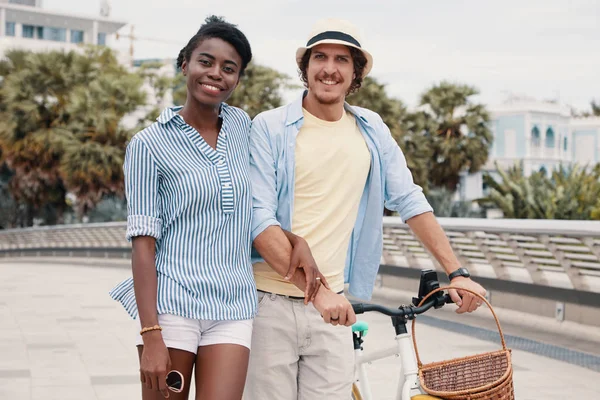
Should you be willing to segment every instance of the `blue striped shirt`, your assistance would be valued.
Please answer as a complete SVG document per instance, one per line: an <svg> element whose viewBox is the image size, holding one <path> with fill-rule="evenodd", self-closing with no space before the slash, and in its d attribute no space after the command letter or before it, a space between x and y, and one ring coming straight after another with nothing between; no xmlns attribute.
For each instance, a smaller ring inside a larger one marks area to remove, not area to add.
<svg viewBox="0 0 600 400"><path fill-rule="evenodd" d="M223 104L221 108L222 127L217 140L216 150L209 146L195 129L188 125L178 113L181 107L166 108L154 124L135 135L128 145L124 162L125 186L128 207L127 240L137 236L151 236L156 238L156 266L158 283L157 302L157 314L167 313L195 319L212 320L236 320L253 318L256 310L256 291L250 259L250 240L252 201L249 177L249 149L248 136L250 120L245 111ZM133 319L138 315L132 279L128 278L110 292L111 298L121 302Z"/></svg>

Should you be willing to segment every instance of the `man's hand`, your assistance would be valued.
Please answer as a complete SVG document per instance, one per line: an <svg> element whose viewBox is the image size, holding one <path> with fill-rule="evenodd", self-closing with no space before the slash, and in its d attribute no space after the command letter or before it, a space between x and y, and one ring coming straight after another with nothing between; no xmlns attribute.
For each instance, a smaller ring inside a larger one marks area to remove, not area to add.
<svg viewBox="0 0 600 400"><path fill-rule="evenodd" d="M315 307L321 314L325 323L330 323L335 326L340 325L350 326L356 322L356 316L350 302L342 295L334 293L328 289L322 288L318 293L313 303Z"/></svg>
<svg viewBox="0 0 600 400"><path fill-rule="evenodd" d="M302 238L296 235L294 239L291 243L293 247L288 271L284 279L286 280L290 280L298 268L303 269L306 279L305 298L304 303L307 304L312 300L313 302L321 284L329 290L329 285L326 280L326 279L319 270L313 257L307 242Z"/></svg>
<svg viewBox="0 0 600 400"><path fill-rule="evenodd" d="M460 314L462 313L475 311L482 303L481 299L468 292L465 291L450 289L449 294L453 301L459 308L455 311ZM486 296L486 290L479 284L466 277L459 276L455 278L450 282L450 286L468 289L483 296Z"/></svg>

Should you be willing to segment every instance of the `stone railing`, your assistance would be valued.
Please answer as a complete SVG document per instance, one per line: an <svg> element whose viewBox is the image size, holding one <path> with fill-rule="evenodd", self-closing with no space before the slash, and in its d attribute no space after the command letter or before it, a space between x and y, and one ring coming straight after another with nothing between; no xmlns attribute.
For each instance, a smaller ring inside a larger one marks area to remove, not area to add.
<svg viewBox="0 0 600 400"><path fill-rule="evenodd" d="M600 222L590 221L472 219L438 218L462 264L470 269L475 276L600 293ZM81 254L108 257L125 257L130 250L130 245L125 239L126 224L122 222L112 223L69 225L5 230L0 232L0 256L19 256L23 255L42 256ZM426 267L440 268L427 251L413 235L408 227L395 217L384 217L384 248L381 264L419 269Z"/></svg>
<svg viewBox="0 0 600 400"><path fill-rule="evenodd" d="M491 219L470 219L438 218L462 264L470 269L473 275L490 278L587 291L600 292L600 221L526 220ZM385 217L384 222L384 250L381 263L387 265L394 265L413 268L434 267L441 270L438 264L414 236L409 228L396 217Z"/></svg>
<svg viewBox="0 0 600 400"><path fill-rule="evenodd" d="M100 248L129 250L131 246L125 239L126 222L116 222L114 223L82 224L66 225L18 229L0 230L0 253L9 254L22 250L28 253L33 250L45 251L52 250Z"/></svg>

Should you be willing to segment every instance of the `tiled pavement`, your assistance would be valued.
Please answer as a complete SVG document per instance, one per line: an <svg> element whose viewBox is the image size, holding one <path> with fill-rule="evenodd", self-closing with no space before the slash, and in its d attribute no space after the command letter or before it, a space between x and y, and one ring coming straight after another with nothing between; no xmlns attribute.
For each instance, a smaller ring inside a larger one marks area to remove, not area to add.
<svg viewBox="0 0 600 400"><path fill-rule="evenodd" d="M58 265L49 263L0 261L0 399L37 400L70 400L139 399L138 367L134 341L136 327L119 304L110 299L107 293L118 282L128 276L129 269L115 266L101 267L70 265ZM600 373L591 368L528 352L515 347L513 351L515 374L516 396L517 400L595 398L600 398ZM429 317L419 327L419 340L424 361L432 361L497 349L499 344L491 342L484 332L466 337L464 325L455 325ZM392 357L368 366L375 399L393 399L398 373L397 359ZM372 324L365 346L366 351L393 345L393 331L388 318L378 315L367 315L361 317Z"/></svg>

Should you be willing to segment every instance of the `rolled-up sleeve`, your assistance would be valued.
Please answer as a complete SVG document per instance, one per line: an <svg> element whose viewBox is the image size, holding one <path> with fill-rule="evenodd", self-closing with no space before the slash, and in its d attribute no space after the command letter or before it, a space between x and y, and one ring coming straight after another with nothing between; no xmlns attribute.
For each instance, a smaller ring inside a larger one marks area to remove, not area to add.
<svg viewBox="0 0 600 400"><path fill-rule="evenodd" d="M267 125L260 115L253 120L251 128L249 140L250 154L250 177L252 185L253 201L252 229L251 234L252 241L266 229L270 226L281 226L276 218L277 202L276 164L268 136Z"/></svg>
<svg viewBox="0 0 600 400"><path fill-rule="evenodd" d="M127 147L124 164L124 179L128 210L126 239L130 241L137 236L151 236L157 239L161 237L162 221L160 217L160 202L158 190L158 173L155 160L143 141L134 137Z"/></svg>
<svg viewBox="0 0 600 400"><path fill-rule="evenodd" d="M382 121L381 124L385 134L383 146L383 150L385 182L385 206L390 210L398 212L403 222L413 217L433 210L424 195L421 187L415 184L413 180L412 174L407 165L405 157L401 149L391 135L389 129Z"/></svg>

